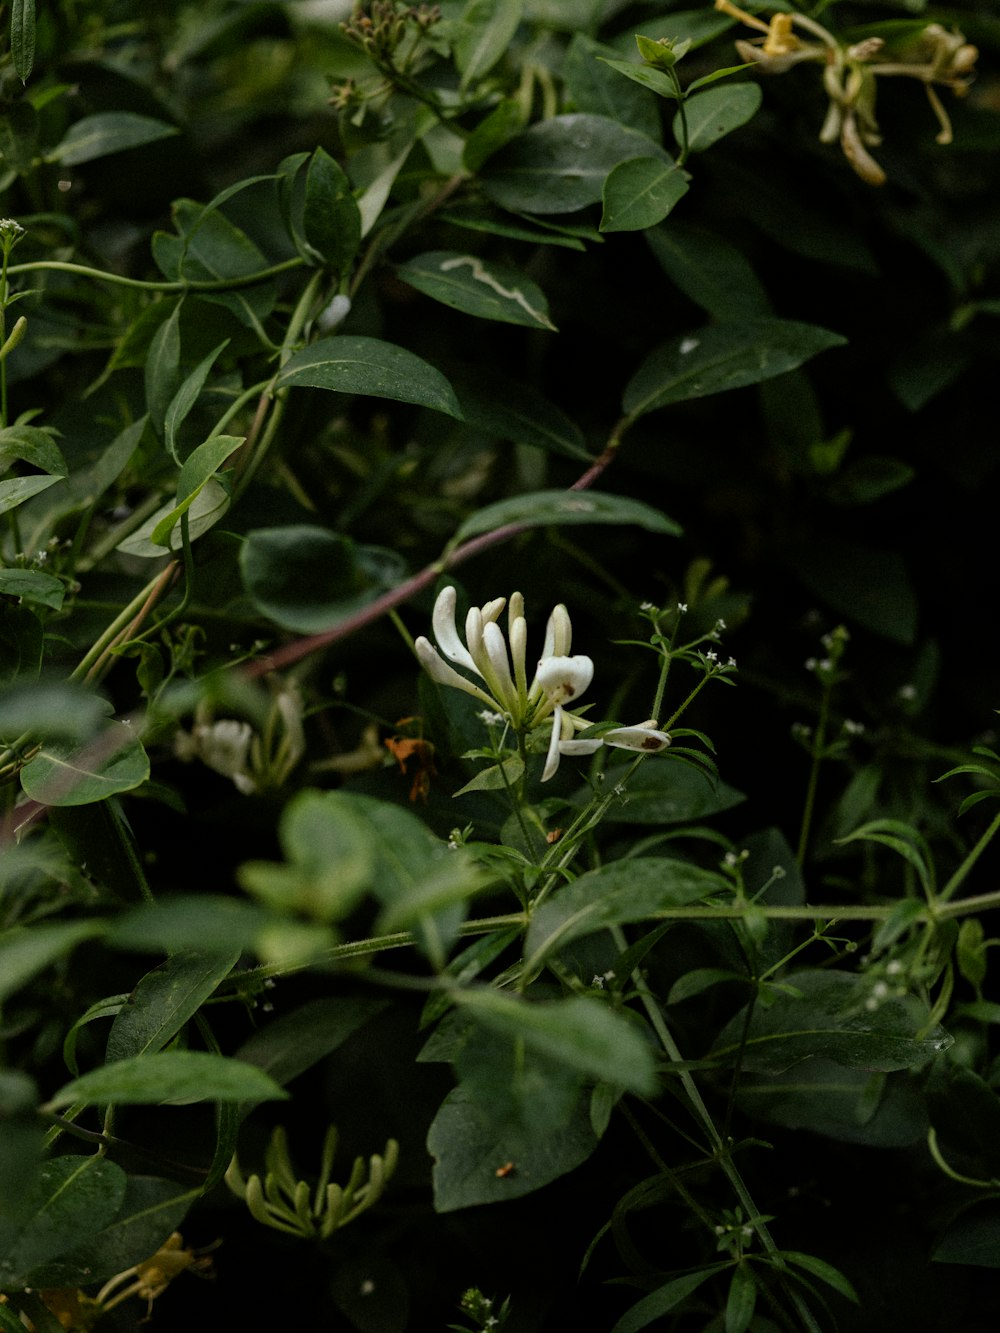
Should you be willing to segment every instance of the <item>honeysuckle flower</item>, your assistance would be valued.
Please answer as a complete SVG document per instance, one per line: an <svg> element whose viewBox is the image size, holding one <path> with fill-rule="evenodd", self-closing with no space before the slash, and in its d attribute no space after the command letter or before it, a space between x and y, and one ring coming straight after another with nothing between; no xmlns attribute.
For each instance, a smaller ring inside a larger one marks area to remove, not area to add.
<svg viewBox="0 0 1000 1333"><path fill-rule="evenodd" d="M838 142L853 170L869 184L881 185L887 177L868 149L882 143L875 111L877 79L881 77L911 77L922 83L940 128L936 141L944 146L952 141L951 121L935 87L948 87L957 97L967 93L978 53L960 32L950 32L936 22L926 25L896 60L883 58L884 39L874 35L856 43L844 44L818 22L803 13L778 12L767 23L739 8L732 0L715 0L715 8L765 34L762 38L735 42L741 58L764 74L781 74L806 61L822 65L822 79L830 103L819 137L824 144ZM800 38L795 29L807 36Z"/></svg>
<svg viewBox="0 0 1000 1333"><path fill-rule="evenodd" d="M527 632L523 596L518 592L470 609L466 618L464 643L456 624L457 589L450 585L442 590L435 603L432 622L437 648L424 636L417 637L414 647L422 666L436 683L463 690L486 706L480 715L505 721L517 732L524 734L552 718L548 750L541 780L546 782L556 773L562 755L592 754L604 744L640 751L660 750L670 743L669 735L657 730L654 719L632 727L615 727L598 736L580 738L574 734L591 726L587 720L565 707L582 696L593 680L594 663L587 655L571 655L572 629L567 607L559 603L552 611L547 624L542 653L529 684L527 670ZM508 612L508 632L506 638L497 622L506 605Z"/></svg>

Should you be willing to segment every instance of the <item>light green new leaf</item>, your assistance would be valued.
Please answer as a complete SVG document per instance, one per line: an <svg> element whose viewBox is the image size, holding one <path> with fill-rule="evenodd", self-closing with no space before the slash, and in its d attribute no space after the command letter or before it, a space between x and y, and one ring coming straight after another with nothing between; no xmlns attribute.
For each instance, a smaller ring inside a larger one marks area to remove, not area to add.
<svg viewBox="0 0 1000 1333"><path fill-rule="evenodd" d="M748 122L755 115L761 104L762 93L758 83L741 83L707 90L685 100L689 152L703 151L723 137ZM673 128L675 137L681 142L680 112L677 112Z"/></svg>
<svg viewBox="0 0 1000 1333"><path fill-rule="evenodd" d="M77 749L47 743L21 772L21 785L28 797L48 806L72 806L89 804L135 788L148 779L150 770L149 759L139 739L123 723L115 723L85 747Z"/></svg>
<svg viewBox="0 0 1000 1333"><path fill-rule="evenodd" d="M662 70L625 60L602 57L598 57L602 62L629 79L661 96L674 100L679 100L678 90L670 76Z"/></svg>
<svg viewBox="0 0 1000 1333"><path fill-rule="evenodd" d="M603 186L603 212L600 228L603 233L647 229L661 222L688 190L690 177L674 163L666 163L657 158L645 157L622 162L610 172Z"/></svg>
<svg viewBox="0 0 1000 1333"><path fill-rule="evenodd" d="M792 321L764 318L713 325L663 344L649 355L626 386L623 398L624 411L633 418L675 402L708 396L770 379L799 366L821 351L844 344L846 339L821 327Z"/></svg>
<svg viewBox="0 0 1000 1333"><path fill-rule="evenodd" d="M518 269L482 260L476 256L452 251L433 251L419 255L396 268L397 276L414 288L450 307L471 315L506 323L553 330L545 294Z"/></svg>
<svg viewBox="0 0 1000 1333"><path fill-rule="evenodd" d="M285 1100L287 1095L274 1080L254 1066L210 1052L182 1050L172 1050L124 1059L95 1069L64 1085L45 1107L51 1111L79 1103L86 1105L123 1104L184 1104L201 1101Z"/></svg>
<svg viewBox="0 0 1000 1333"><path fill-rule="evenodd" d="M182 1028L229 973L240 957L240 949L220 953L187 952L175 954L142 978L114 1019L108 1038L106 1056L107 1063L160 1051Z"/></svg>
<svg viewBox="0 0 1000 1333"><path fill-rule="evenodd" d="M618 525L631 524L666 535L681 535L680 526L658 510L637 500L598 492L574 492L562 491L541 491L496 502L478 511L463 522L451 542L451 547L480 533L489 532L509 524L517 524L523 527L596 523Z"/></svg>
<svg viewBox="0 0 1000 1333"><path fill-rule="evenodd" d="M641 1030L597 998L583 997L537 1002L516 998L489 987L456 991L453 998L474 1020L492 1030L522 1041L527 1049L588 1076L642 1094L651 1094L657 1085L653 1053Z"/></svg>
<svg viewBox="0 0 1000 1333"><path fill-rule="evenodd" d="M71 126L62 140L51 153L50 158L68 166L79 165L124 150L141 146L180 133L177 127L153 118L129 112L103 112L85 117Z"/></svg>
<svg viewBox="0 0 1000 1333"><path fill-rule="evenodd" d="M524 762L519 755L513 754L500 764L493 765L480 772L469 782L453 794L458 796L475 791L487 791L506 790L519 780L525 770Z"/></svg>
<svg viewBox="0 0 1000 1333"><path fill-rule="evenodd" d="M0 481L0 515L13 509L62 479L58 476L42 475L31 475Z"/></svg>
<svg viewBox="0 0 1000 1333"><path fill-rule="evenodd" d="M391 343L364 336L342 336L321 339L294 355L283 367L277 379L277 387L309 386L349 394L358 394L421 405L457 418L462 417L458 401L449 383L440 372L416 355Z"/></svg>
<svg viewBox="0 0 1000 1333"><path fill-rule="evenodd" d="M453 44L453 53L456 65L462 76L460 87L462 92L484 75L504 56L521 20L523 0L467 0L457 23Z"/></svg>
<svg viewBox="0 0 1000 1333"><path fill-rule="evenodd" d="M116 549L126 554L147 558L162 558L168 549L174 551L180 550L183 543L179 519L186 510L188 517L188 538L192 543L210 530L227 512L230 504L229 490L214 478L210 477L201 488L181 506L171 499L158 510L139 528L120 543ZM158 533L162 534L162 542L155 540ZM215 437L219 439L234 437Z"/></svg>

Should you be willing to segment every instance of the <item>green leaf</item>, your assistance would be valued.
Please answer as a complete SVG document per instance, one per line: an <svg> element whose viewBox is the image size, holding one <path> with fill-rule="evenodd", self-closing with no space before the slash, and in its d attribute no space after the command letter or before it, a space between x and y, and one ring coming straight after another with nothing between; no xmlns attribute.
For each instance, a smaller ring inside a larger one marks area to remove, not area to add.
<svg viewBox="0 0 1000 1333"><path fill-rule="evenodd" d="M665 909L703 900L726 889L726 881L719 875L686 862L656 857L638 857L611 862L597 870L585 873L572 883L554 892L534 913L526 940L524 968L528 976L534 976L550 953L567 945L573 940L613 925L649 920Z"/></svg>
<svg viewBox="0 0 1000 1333"><path fill-rule="evenodd" d="M104 1157L71 1155L53 1159L42 1167L26 1210L26 1218L12 1244L0 1258L0 1289L19 1290L30 1285L32 1272L79 1244L81 1237L100 1229L114 1218L124 1199L126 1176L121 1167Z"/></svg>
<svg viewBox="0 0 1000 1333"><path fill-rule="evenodd" d="M190 952L177 953L142 978L114 1019L108 1038L106 1056L107 1063L160 1051L185 1025L234 967L240 956L239 949L222 954Z"/></svg>
<svg viewBox="0 0 1000 1333"><path fill-rule="evenodd" d="M603 233L649 229L661 222L688 190L690 177L674 163L666 163L657 158L643 157L623 162L614 168L608 176L603 186L603 213L600 226Z"/></svg>
<svg viewBox="0 0 1000 1333"><path fill-rule="evenodd" d="M310 247L339 274L343 274L354 259L361 241L361 215L347 176L336 162L321 146L313 152L306 174L303 224L306 240Z"/></svg>
<svg viewBox="0 0 1000 1333"><path fill-rule="evenodd" d="M257 1030L235 1053L237 1059L259 1068L283 1087L341 1045L355 1032L388 1007L388 1000L365 996L320 997L299 1006Z"/></svg>
<svg viewBox="0 0 1000 1333"><path fill-rule="evenodd" d="M51 431L38 427L16 424L0 430L0 470L5 470L9 460L20 459L51 475L65 477L69 471L64 458L54 439Z"/></svg>
<svg viewBox="0 0 1000 1333"><path fill-rule="evenodd" d="M282 369L276 381L278 387L308 386L349 394L358 394L421 405L460 419L460 407L451 387L441 373L413 353L387 342L363 336L341 336L321 339L291 357Z"/></svg>
<svg viewBox="0 0 1000 1333"><path fill-rule="evenodd" d="M623 399L624 410L633 418L676 402L702 397L761 382L790 371L820 352L847 342L842 336L812 325L784 320L763 318L707 327L664 344L648 356L626 387Z"/></svg>
<svg viewBox="0 0 1000 1333"><path fill-rule="evenodd" d="M55 1110L78 1103L86 1105L124 1104L184 1104L203 1101L283 1100L288 1096L271 1078L254 1066L210 1052L182 1050L172 1050L124 1059L95 1069L64 1085L49 1102L46 1109Z"/></svg>
<svg viewBox="0 0 1000 1333"><path fill-rule="evenodd" d="M176 1181L155 1177L129 1175L126 1182L123 1200L115 1218L95 1232L91 1219L80 1230L88 1239L30 1274L30 1285L36 1287L80 1287L102 1282L149 1258L178 1227L201 1192L197 1190L181 1191Z"/></svg>
<svg viewBox="0 0 1000 1333"><path fill-rule="evenodd" d="M714 782L703 769L672 759L668 750L657 763L645 763L630 779L621 801L611 806L604 816L606 822L625 824L648 824L659 825L701 820L737 805L746 799L744 794L722 782ZM612 788L622 782L630 765L628 760L608 766L604 782Z"/></svg>
<svg viewBox="0 0 1000 1333"><path fill-rule="evenodd" d="M177 451L177 432L197 401L215 361L231 340L226 339L213 349L186 378L168 404L163 418L164 440L167 449L174 461L180 465L181 461Z"/></svg>
<svg viewBox="0 0 1000 1333"><path fill-rule="evenodd" d="M904 644L913 644L917 634L919 615L918 597L903 554L897 549L872 547L842 538L816 536L789 552L789 562L796 576L807 589L838 613L885 639Z"/></svg>
<svg viewBox="0 0 1000 1333"><path fill-rule="evenodd" d="M207 950L223 954L230 948L252 951L260 934L273 919L255 904L219 895L202 893L197 895L174 895L156 904L140 906L117 917L106 938L109 947L132 951L155 953Z"/></svg>
<svg viewBox="0 0 1000 1333"><path fill-rule="evenodd" d="M45 1126L35 1112L39 1100L34 1082L28 1075L14 1069L1 1069L0 1074L0 1256L8 1250L19 1227L23 1222L31 1194L34 1189L41 1164Z"/></svg>
<svg viewBox="0 0 1000 1333"><path fill-rule="evenodd" d="M830 1264L812 1255L795 1251L781 1250L781 1258L786 1262L802 1269L824 1282L842 1295L856 1304L860 1301L853 1286L841 1272Z"/></svg>
<svg viewBox="0 0 1000 1333"><path fill-rule="evenodd" d="M173 303L168 317L157 329L150 343L144 367L145 394L150 420L159 434L164 433L166 416L178 390L181 351L180 318L183 298Z"/></svg>
<svg viewBox="0 0 1000 1333"><path fill-rule="evenodd" d="M458 1087L445 1098L428 1132L427 1149L434 1158L434 1208L439 1213L521 1197L540 1188L582 1164L592 1155L598 1141L591 1127L585 1098L581 1098L570 1120L542 1133L517 1117L498 1123L483 1106L471 1100L466 1090Z"/></svg>
<svg viewBox="0 0 1000 1333"><path fill-rule="evenodd" d="M17 926L0 933L0 1003L14 994L37 974L48 968L67 955L81 943L102 934L102 923L94 921L40 922L29 927Z"/></svg>
<svg viewBox="0 0 1000 1333"><path fill-rule="evenodd" d="M505 790L520 779L524 771L524 761L516 753L499 764L493 765L477 773L471 781L453 794L459 796L474 791L492 791Z"/></svg>
<svg viewBox="0 0 1000 1333"><path fill-rule="evenodd" d="M645 238L658 262L672 283L716 320L723 323L755 316L767 316L770 311L770 299L742 251L707 228L682 222L675 218L668 225L650 229Z"/></svg>
<svg viewBox="0 0 1000 1333"><path fill-rule="evenodd" d="M647 1095L653 1092L657 1084L654 1057L642 1030L600 1000L587 997L535 1002L513 997L490 987L455 991L454 1000L480 1025L523 1042L525 1047L547 1060L567 1066L592 1079L607 1081L625 1089Z"/></svg>
<svg viewBox="0 0 1000 1333"><path fill-rule="evenodd" d="M168 549L178 552L183 546L182 529L178 520L186 512L188 516L188 538L193 543L214 527L227 512L230 505L230 494L226 487L214 478L209 478L200 489L179 507L174 499L167 502L134 532L120 543L116 549L124 554L147 558L162 558ZM162 535L163 543L154 539L158 534ZM215 437L220 440L234 437Z"/></svg>
<svg viewBox="0 0 1000 1333"><path fill-rule="evenodd" d="M62 140L50 154L50 158L67 166L79 165L121 151L141 146L179 133L178 128L157 119L129 112L102 112L83 118L70 127Z"/></svg>
<svg viewBox="0 0 1000 1333"><path fill-rule="evenodd" d="M525 116L523 108L515 98L503 98L473 130L465 142L462 154L463 166L472 174L478 173L488 159L513 138L524 128ZM451 212L445 212L442 216L452 220Z"/></svg>
<svg viewBox="0 0 1000 1333"><path fill-rule="evenodd" d="M952 1038L939 1027L924 1033L928 1010L912 997L889 997L869 1008L864 980L840 972L803 971L786 974L781 981L799 994L780 994L768 1007L756 1006L751 1017L745 1043L741 1050L746 1014L737 1014L719 1035L711 1054L721 1062L739 1058L744 1073L780 1074L812 1056L821 1057L847 1066L883 1072L920 1066L952 1045Z"/></svg>
<svg viewBox="0 0 1000 1333"><path fill-rule="evenodd" d="M465 422L469 427L516 444L526 445L586 462L592 461L583 433L573 420L529 383L512 379L486 367L468 368L458 371L449 367L449 376L456 390Z"/></svg>
<svg viewBox="0 0 1000 1333"><path fill-rule="evenodd" d="M680 94L676 85L669 75L663 70L625 60L614 58L598 57L603 63L632 81L662 97L679 101Z"/></svg>
<svg viewBox="0 0 1000 1333"><path fill-rule="evenodd" d="M972 1204L951 1221L931 1257L937 1262L970 1265L995 1269L1000 1267L1000 1202L992 1198Z"/></svg>
<svg viewBox="0 0 1000 1333"><path fill-rule="evenodd" d="M433 251L421 254L397 267L396 273L404 282L445 305L477 317L524 326L554 330L544 293L518 269L481 260L477 256L451 251Z"/></svg>
<svg viewBox="0 0 1000 1333"><path fill-rule="evenodd" d="M33 67L35 51L35 0L13 0L11 14L10 32L11 50L15 71L23 84L27 82Z"/></svg>
<svg viewBox="0 0 1000 1333"><path fill-rule="evenodd" d="M167 278L197 282L233 280L252 276L267 268L267 262L259 249L244 232L228 220L217 208L218 200L204 206L182 198L173 204L173 216L179 235L154 234L153 257ZM272 310L276 299L276 288L272 279L227 292L198 293L198 300L222 305L266 344L268 340L261 323Z"/></svg>
<svg viewBox="0 0 1000 1333"><path fill-rule="evenodd" d="M675 1309L680 1304L710 1277L722 1271L729 1264L718 1264L669 1281L634 1305L614 1326L611 1333L636 1333L646 1328L655 1320Z"/></svg>
<svg viewBox="0 0 1000 1333"><path fill-rule="evenodd" d="M29 499L45 490L62 478L57 476L39 475L30 475L0 481L0 515L17 507Z"/></svg>
<svg viewBox="0 0 1000 1333"><path fill-rule="evenodd" d="M604 115L656 141L662 136L658 104L648 91L634 84L623 83L617 72L607 64L607 60L616 58L615 49L597 42L578 30L572 37L563 62L562 76L575 111Z"/></svg>
<svg viewBox="0 0 1000 1333"><path fill-rule="evenodd" d="M35 758L21 770L21 785L27 796L43 805L56 806L86 805L135 788L148 779L150 770L149 760L141 743L123 723L115 723L86 747L76 750L51 743L46 744Z"/></svg>
<svg viewBox="0 0 1000 1333"><path fill-rule="evenodd" d="M58 610L62 607L67 587L60 579L36 569L15 569L0 569L0 594L18 598L29 605L42 605Z"/></svg>
<svg viewBox="0 0 1000 1333"><path fill-rule="evenodd" d="M558 229L546 225L543 219L535 219L537 226L515 221L512 215L478 201L464 201L440 212L440 220L466 229L528 242L537 245L553 246L582 252L587 248L582 235L572 234L569 229ZM589 238L596 242L602 239L595 230Z"/></svg>
<svg viewBox="0 0 1000 1333"><path fill-rule="evenodd" d="M290 527L257 529L249 533L241 548L239 562L244 586L258 611L284 628L307 634L323 632L355 613L404 577L406 570L399 555L381 548L357 546L348 538L317 527L295 525Z"/></svg>
<svg viewBox="0 0 1000 1333"><path fill-rule="evenodd" d="M762 93L758 83L740 83L707 90L688 97L684 103L687 119L689 152L702 152L723 137L748 122L756 113L762 103ZM680 111L674 118L673 131L676 139L681 142Z"/></svg>
<svg viewBox="0 0 1000 1333"><path fill-rule="evenodd" d="M462 76L460 90L464 91L478 79L482 78L506 53L521 20L522 0L467 0L456 23L452 44L455 65Z"/></svg>
<svg viewBox="0 0 1000 1333"><path fill-rule="evenodd" d="M510 524L516 524L524 528L555 525L559 526L596 523L617 525L632 524L660 534L676 536L681 534L680 526L658 510L638 500L593 491L579 492L561 491L540 491L499 501L476 512L462 523L451 542L454 546L477 534L492 531Z"/></svg>
<svg viewBox="0 0 1000 1333"><path fill-rule="evenodd" d="M670 158L655 142L605 116L577 113L553 117L532 126L490 158L480 177L480 185L489 198L512 211L545 214L574 212L600 199L606 177L622 160L653 155L669 162Z"/></svg>
<svg viewBox="0 0 1000 1333"><path fill-rule="evenodd" d="M757 1296L757 1285L749 1265L745 1260L737 1263L732 1272L725 1313L725 1333L746 1333L754 1314Z"/></svg>
<svg viewBox="0 0 1000 1333"><path fill-rule="evenodd" d="M357 811L333 794L306 789L296 794L285 806L279 822L279 837L287 863L245 862L237 872L241 885L271 908L284 912L298 912L321 922L333 922L347 916L368 888L375 873L375 853L368 825Z"/></svg>

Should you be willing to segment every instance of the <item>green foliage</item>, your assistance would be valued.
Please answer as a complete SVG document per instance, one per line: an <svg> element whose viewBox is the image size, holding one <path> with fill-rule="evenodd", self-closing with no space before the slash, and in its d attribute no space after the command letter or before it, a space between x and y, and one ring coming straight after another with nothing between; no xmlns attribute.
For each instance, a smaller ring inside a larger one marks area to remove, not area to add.
<svg viewBox="0 0 1000 1333"><path fill-rule="evenodd" d="M476 1327L807 1329L881 1327L893 1299L907 1328L1000 1309L976 1272L997 1265L999 1008L992 997L998 776L995 676L977 628L995 601L992 367L998 348L996 23L965 0L923 16L836 1L816 10L601 5L593 0L377 0L336 17L321 3L120 6L11 0L0 36L0 1284L0 1328L127 1327L171 1285L181 1322L284 1327L433 1328L462 1313ZM215 1286L186 1280L212 1261L185 1236L225 1245ZM298 1156L319 1174L301 1177L275 1115L281 1101Z"/></svg>

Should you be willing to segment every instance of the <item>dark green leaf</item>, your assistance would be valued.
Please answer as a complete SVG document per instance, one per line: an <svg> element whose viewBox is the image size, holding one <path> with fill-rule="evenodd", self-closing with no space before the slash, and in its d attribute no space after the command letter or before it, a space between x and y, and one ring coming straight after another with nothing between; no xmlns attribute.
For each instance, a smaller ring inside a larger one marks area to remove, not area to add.
<svg viewBox="0 0 1000 1333"><path fill-rule="evenodd" d="M427 1149L434 1158L434 1205L437 1212L444 1213L471 1206L521 1197L538 1189L579 1166L591 1156L598 1143L590 1124L585 1097L581 1099L569 1122L541 1133L519 1119L496 1123L486 1108L470 1100L467 1092L460 1087L449 1094L434 1119L427 1137Z"/></svg>
<svg viewBox="0 0 1000 1333"><path fill-rule="evenodd" d="M14 994L37 974L68 954L82 942L102 933L102 924L95 921L78 921L74 922L43 922L34 924L30 927L17 926L0 933L0 1002Z"/></svg>
<svg viewBox="0 0 1000 1333"><path fill-rule="evenodd" d="M164 440L168 451L177 463L181 462L177 449L177 432L197 401L215 361L228 344L228 338L212 350L187 377L168 404L163 418Z"/></svg>
<svg viewBox="0 0 1000 1333"><path fill-rule="evenodd" d="M665 858L646 857L615 861L583 875L573 883L555 891L534 913L525 944L525 971L534 976L547 955L576 939L609 926L652 919L662 910L702 900L726 888L726 881L720 876L689 863Z"/></svg>
<svg viewBox="0 0 1000 1333"><path fill-rule="evenodd" d="M61 608L67 587L60 579L36 569L15 569L0 569L0 595L18 598L29 605L43 605L57 610Z"/></svg>
<svg viewBox="0 0 1000 1333"><path fill-rule="evenodd" d="M951 1045L953 1040L939 1027L924 1034L928 1011L913 997L889 997L868 1005L872 989L860 978L838 972L805 971L785 975L782 983L800 993L779 995L768 1007L757 1006L752 1014L745 1045L741 1048L745 1019L743 1013L735 1016L719 1036L711 1054L723 1062L739 1057L744 1073L780 1074L814 1055L851 1067L883 1072L920 1066Z"/></svg>
<svg viewBox="0 0 1000 1333"><path fill-rule="evenodd" d="M508 524L517 524L525 528L539 526L589 524L633 524L651 531L673 536L680 535L681 529L673 520L645 503L629 498L598 492L539 491L496 502L478 511L463 522L452 540L452 546L480 533L492 531Z"/></svg>
<svg viewBox="0 0 1000 1333"><path fill-rule="evenodd" d="M725 1333L745 1333L753 1317L757 1296L757 1286L750 1266L744 1261L737 1263L732 1272L725 1313Z"/></svg>
<svg viewBox="0 0 1000 1333"><path fill-rule="evenodd" d="M524 110L515 98L503 98L475 128L464 143L462 158L463 164L470 173L477 173L491 156L512 139L524 128L525 119ZM451 218L451 214L445 212L444 217Z"/></svg>
<svg viewBox="0 0 1000 1333"><path fill-rule="evenodd" d="M647 358L626 387L623 400L624 409L632 418L673 403L710 395L767 380L793 369L823 350L846 343L844 337L812 325L783 320L762 318L735 323L713 325L662 345Z"/></svg>
<svg viewBox="0 0 1000 1333"><path fill-rule="evenodd" d="M728 1264L717 1264L710 1267L669 1281L634 1305L614 1326L611 1333L636 1333L652 1324L654 1320L676 1308L680 1304L710 1277L726 1268Z"/></svg>
<svg viewBox="0 0 1000 1333"><path fill-rule="evenodd" d="M490 158L479 180L489 198L514 211L545 214L574 212L600 199L604 181L611 170L625 159L654 156L670 159L654 141L605 117L578 113L553 117L531 127Z"/></svg>
<svg viewBox="0 0 1000 1333"><path fill-rule="evenodd" d="M674 163L664 162L658 158L644 157L622 162L611 171L604 184L601 231L606 233L649 229L661 222L688 190L690 177Z"/></svg>
<svg viewBox="0 0 1000 1333"><path fill-rule="evenodd" d="M419 255L396 268L397 275L411 286L445 305L477 317L524 326L554 330L544 293L518 269L482 260L473 255L450 251L431 251Z"/></svg>
<svg viewBox="0 0 1000 1333"><path fill-rule="evenodd" d="M655 141L661 136L660 116L656 101L646 89L623 81L617 72L606 63L607 59L615 60L618 56L614 49L595 41L581 32L576 32L570 43L563 63L562 74L570 97L577 111L602 115L619 122Z"/></svg>
<svg viewBox="0 0 1000 1333"><path fill-rule="evenodd" d="M283 366L277 381L278 386L309 386L341 393L365 395L421 405L454 417L460 417L459 404L450 385L441 373L413 353L389 343L372 338L356 336L322 338L295 355Z"/></svg>
<svg viewBox="0 0 1000 1333"><path fill-rule="evenodd" d="M338 273L343 273L354 258L361 241L361 216L347 177L339 165L319 146L310 159L306 175L303 226L308 244Z"/></svg>
<svg viewBox="0 0 1000 1333"><path fill-rule="evenodd" d="M770 304L767 294L743 253L714 232L673 218L668 225L649 229L646 239L659 264L676 287L717 321L724 322L769 314Z"/></svg>
<svg viewBox="0 0 1000 1333"><path fill-rule="evenodd" d="M81 1237L100 1229L112 1220L120 1208L125 1192L126 1176L122 1168L104 1157L71 1155L53 1159L42 1167L25 1211L25 1219L9 1249L0 1258L0 1289L18 1290L30 1285L32 1272L79 1244Z"/></svg>
<svg viewBox="0 0 1000 1333"><path fill-rule="evenodd" d="M305 1003L258 1029L236 1052L236 1058L261 1069L283 1087L345 1042L351 1035L388 1007L388 1000L365 996L321 997Z"/></svg>
<svg viewBox="0 0 1000 1333"><path fill-rule="evenodd" d="M631 778L621 800L611 806L603 818L609 822L625 824L668 824L698 820L731 808L746 799L742 793L724 783L714 782L703 769L671 759L667 750L662 761L643 764ZM604 779L612 788L622 781L631 763L624 761L609 766Z"/></svg>
<svg viewBox="0 0 1000 1333"><path fill-rule="evenodd" d="M62 479L56 476L40 475L29 475L0 481L0 515L12 510Z"/></svg>
<svg viewBox="0 0 1000 1333"><path fill-rule="evenodd" d="M29 425L15 425L0 430L0 470L5 470L11 459L22 459L48 474L65 477L69 470L63 456L50 431Z"/></svg>
<svg viewBox="0 0 1000 1333"><path fill-rule="evenodd" d="M523 0L466 0L454 32L453 45L455 63L462 77L460 87L464 90L487 73L504 55L520 23Z"/></svg>
<svg viewBox="0 0 1000 1333"><path fill-rule="evenodd" d="M687 98L684 104L687 117L689 152L703 151L723 137L746 123L755 115L761 104L762 93L758 83L740 83L709 89ZM678 112L673 127L675 138L681 143L680 111Z"/></svg>
<svg viewBox="0 0 1000 1333"><path fill-rule="evenodd" d="M142 978L114 1019L108 1039L106 1057L108 1063L160 1051L185 1025L233 968L240 957L240 950L222 954L189 952L176 954Z"/></svg>
<svg viewBox="0 0 1000 1333"><path fill-rule="evenodd" d="M13 0L12 6L10 31L11 51L15 70L22 83L26 83L33 67L35 51L35 0Z"/></svg>
<svg viewBox="0 0 1000 1333"><path fill-rule="evenodd" d="M992 1198L973 1204L962 1212L949 1224L932 1256L936 1262L970 1265L995 1269L1000 1268L1000 1201Z"/></svg>
<svg viewBox="0 0 1000 1333"><path fill-rule="evenodd" d="M449 376L457 392L464 419L469 426L513 443L527 445L583 461L592 461L592 455L586 450L583 432L565 413L529 384L509 378L497 372L481 368L462 373L449 369Z"/></svg>
<svg viewBox="0 0 1000 1333"><path fill-rule="evenodd" d="M398 554L381 548L356 546L350 539L320 528L304 526L252 530L240 550L240 569L245 587L257 610L284 628L307 634L327 630L363 607L405 577L405 568Z"/></svg>

